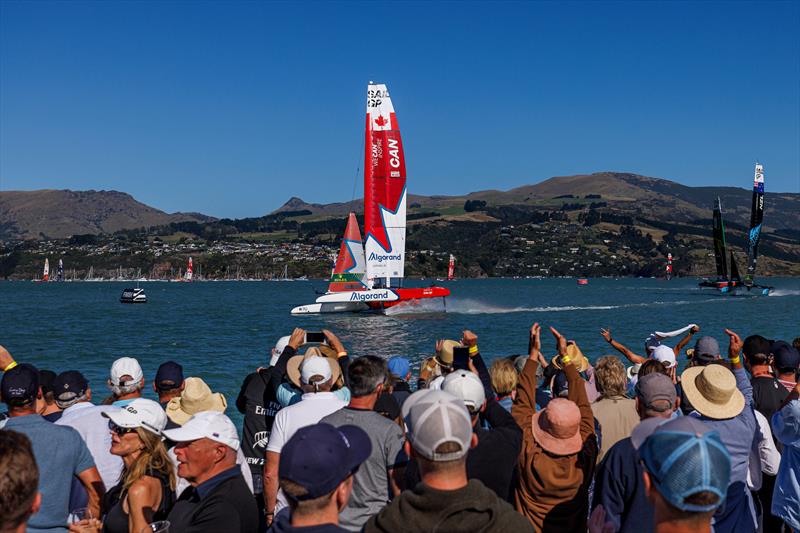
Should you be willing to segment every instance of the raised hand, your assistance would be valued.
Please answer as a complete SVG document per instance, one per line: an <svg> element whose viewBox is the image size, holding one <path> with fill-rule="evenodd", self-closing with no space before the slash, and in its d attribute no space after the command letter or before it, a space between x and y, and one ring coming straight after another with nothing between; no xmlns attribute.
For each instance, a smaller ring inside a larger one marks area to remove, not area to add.
<svg viewBox="0 0 800 533"><path fill-rule="evenodd" d="M338 353L347 352L343 344L337 336L331 331L326 329L322 329L322 332L326 340L328 345Z"/></svg>
<svg viewBox="0 0 800 533"><path fill-rule="evenodd" d="M733 359L739 356L741 352L743 346L743 342L737 333L729 329L724 329L725 333L729 336L729 358Z"/></svg>
<svg viewBox="0 0 800 533"><path fill-rule="evenodd" d="M529 337L530 355L535 355L541 352L541 327L538 323L534 323L530 328Z"/></svg>
<svg viewBox="0 0 800 533"><path fill-rule="evenodd" d="M296 350L305 342L306 331L301 328L295 328L292 333L288 342L288 346L290 346Z"/></svg>
<svg viewBox="0 0 800 533"><path fill-rule="evenodd" d="M438 339L435 344L435 353L438 355L442 350L444 343L444 339Z"/></svg>
<svg viewBox="0 0 800 533"><path fill-rule="evenodd" d="M700 331L700 326L696 325L694 325L690 330L691 333L696 333Z"/></svg>
<svg viewBox="0 0 800 533"><path fill-rule="evenodd" d="M567 342L565 337L558 332L555 328L551 326L550 330L556 340L557 346L557 351L559 355L566 355L567 349Z"/></svg>
<svg viewBox="0 0 800 533"><path fill-rule="evenodd" d="M0 345L0 370L2 370L15 361L6 348Z"/></svg>
<svg viewBox="0 0 800 533"><path fill-rule="evenodd" d="M609 329L601 328L601 334L606 341L610 343L612 339L611 330Z"/></svg>
<svg viewBox="0 0 800 533"><path fill-rule="evenodd" d="M470 330L464 330L462 334L461 345L468 347L472 347L477 345L478 336Z"/></svg>

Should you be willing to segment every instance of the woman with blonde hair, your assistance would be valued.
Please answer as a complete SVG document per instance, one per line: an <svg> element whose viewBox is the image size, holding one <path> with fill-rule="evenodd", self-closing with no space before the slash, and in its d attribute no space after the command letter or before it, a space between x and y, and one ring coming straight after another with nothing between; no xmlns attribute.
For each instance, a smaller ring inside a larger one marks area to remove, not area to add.
<svg viewBox="0 0 800 533"><path fill-rule="evenodd" d="M104 515L102 522L95 519L85 520L70 526L70 531L84 533L102 531L106 533L139 533L151 523L165 518L175 501L176 478L173 463L169 456L161 434L167 423L167 417L160 405L152 400L138 398L119 410L104 412L103 416L109 419L109 428L112 433L111 453L122 458L124 465L118 484L108 491L103 500L102 511Z"/></svg>

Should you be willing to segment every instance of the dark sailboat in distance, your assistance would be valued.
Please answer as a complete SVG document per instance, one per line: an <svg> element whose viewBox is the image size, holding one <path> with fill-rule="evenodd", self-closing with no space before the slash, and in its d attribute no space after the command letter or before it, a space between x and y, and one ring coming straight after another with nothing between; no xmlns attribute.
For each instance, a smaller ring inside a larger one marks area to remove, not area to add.
<svg viewBox="0 0 800 533"><path fill-rule="evenodd" d="M723 293L731 292L739 287L745 287L749 292L753 289L760 290L763 295L768 295L773 287L756 284L754 280L761 229L763 224L764 204L764 179L763 166L757 163L755 167L755 173L750 225L748 235L748 249L747 272L744 280L742 281L732 249L730 253L730 271L727 262L728 254L721 202L718 196L713 213L713 239L717 278L713 280L706 279L699 283L700 287L714 288Z"/></svg>

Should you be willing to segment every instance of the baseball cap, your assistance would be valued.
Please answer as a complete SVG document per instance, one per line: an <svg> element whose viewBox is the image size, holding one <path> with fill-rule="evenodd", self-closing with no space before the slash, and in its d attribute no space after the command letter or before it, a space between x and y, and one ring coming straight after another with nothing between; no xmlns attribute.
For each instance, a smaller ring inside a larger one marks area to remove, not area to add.
<svg viewBox="0 0 800 533"><path fill-rule="evenodd" d="M699 420L693 417L680 417L659 425L640 447L639 452L643 465L652 478L654 486L665 500L678 509L693 512L706 512L716 509L724 502L729 484L731 459L717 431L713 431ZM688 502L687 498L699 492L710 492L718 496L718 500L712 504L700 505Z"/></svg>
<svg viewBox="0 0 800 533"><path fill-rule="evenodd" d="M143 377L143 373L141 367L136 359L128 357L123 357L114 361L111 368L110 375L111 386L125 386L132 385L140 381ZM131 376L131 380L123 381L122 377L127 375Z"/></svg>
<svg viewBox="0 0 800 533"><path fill-rule="evenodd" d="M658 372L654 372L643 377L637 381L635 388L636 394L639 398L641 402L646 408L661 412L671 409L674 405L677 398L677 394L675 386L670 378L665 375ZM668 409L661 409L660 406L654 406L655 401L665 401L669 403Z"/></svg>
<svg viewBox="0 0 800 533"><path fill-rule="evenodd" d="M442 390L452 394L463 401L468 410L472 414L477 413L481 408L485 400L485 391L480 378L471 372L462 369L454 371L446 376L442 385Z"/></svg>
<svg viewBox="0 0 800 533"><path fill-rule="evenodd" d="M207 438L228 446L234 450L238 450L240 443L237 430L232 421L225 414L215 411L204 411L194 415L184 424L179 428L164 430L163 434L169 439L175 442L185 442L197 440L203 438Z"/></svg>
<svg viewBox="0 0 800 533"><path fill-rule="evenodd" d="M396 356L389 359L387 364L389 372L398 378L403 379L407 376L410 371L410 363L405 357Z"/></svg>
<svg viewBox="0 0 800 533"><path fill-rule="evenodd" d="M384 391L379 396L373 408L374 411L391 420L397 419L401 414L400 404L392 394Z"/></svg>
<svg viewBox="0 0 800 533"><path fill-rule="evenodd" d="M444 390L423 389L413 393L405 401L402 408L402 414L408 429L408 438L415 452L427 459L436 462L456 460L464 457L469 450L472 437L472 421L463 401ZM457 443L461 449L451 452L436 452L438 446L449 442Z"/></svg>
<svg viewBox="0 0 800 533"><path fill-rule="evenodd" d="M11 400L18 400L24 402L35 399L38 393L39 387L39 374L37 369L32 365L24 363L18 365L4 373L0 387L0 393L4 402L8 403Z"/></svg>
<svg viewBox="0 0 800 533"><path fill-rule="evenodd" d="M800 365L800 354L795 348L784 341L776 341L773 342L770 350L774 358L774 364L776 369L783 371L797 370Z"/></svg>
<svg viewBox="0 0 800 533"><path fill-rule="evenodd" d="M271 353L270 366L275 366L280 356L290 340L290 336L283 336L278 340L273 348L272 347Z"/></svg>
<svg viewBox="0 0 800 533"><path fill-rule="evenodd" d="M718 358L720 354L720 350L719 345L716 339L710 336L701 336L696 342L694 347L693 356L695 359L699 358L703 360L712 360Z"/></svg>
<svg viewBox="0 0 800 533"><path fill-rule="evenodd" d="M181 365L173 361L168 361L161 364L156 372L155 381L156 386L160 391L168 390L172 390L180 387L184 383L183 369Z"/></svg>
<svg viewBox="0 0 800 533"><path fill-rule="evenodd" d="M325 357L311 357L304 360L300 367L300 377L303 384L310 384L312 376L323 376L321 382L327 382L332 376L331 368L330 365Z"/></svg>
<svg viewBox="0 0 800 533"><path fill-rule="evenodd" d="M744 339L743 346L743 354L749 359L757 354L769 355L771 352L771 342L767 339L760 335L751 335Z"/></svg>
<svg viewBox="0 0 800 533"><path fill-rule="evenodd" d="M53 393L53 383L57 376L57 374L50 370L43 370L39 369L39 383L43 394L49 393Z"/></svg>
<svg viewBox="0 0 800 533"><path fill-rule="evenodd" d="M301 428L288 440L281 450L279 468L280 478L296 483L305 489L306 493L298 499L302 501L318 498L330 493L345 479L354 472L370 455L372 448L371 442L366 432L359 427L347 425L338 428L326 423L319 423Z"/></svg>
<svg viewBox="0 0 800 533"><path fill-rule="evenodd" d="M64 402L69 402L84 394L88 388L88 381L79 371L71 370L63 372L57 376L53 384L53 390L56 400Z"/></svg>
<svg viewBox="0 0 800 533"><path fill-rule="evenodd" d="M659 345L654 347L650 354L650 357L657 360L661 362L668 368L672 368L676 364L676 360L675 355L673 349L668 346L664 345Z"/></svg>
<svg viewBox="0 0 800 533"><path fill-rule="evenodd" d="M119 409L102 412L102 416L109 419L118 426L126 428L132 428L141 427L150 431L160 436L167 424L167 416L163 408L156 402L152 400L141 398L136 398L125 406Z"/></svg>

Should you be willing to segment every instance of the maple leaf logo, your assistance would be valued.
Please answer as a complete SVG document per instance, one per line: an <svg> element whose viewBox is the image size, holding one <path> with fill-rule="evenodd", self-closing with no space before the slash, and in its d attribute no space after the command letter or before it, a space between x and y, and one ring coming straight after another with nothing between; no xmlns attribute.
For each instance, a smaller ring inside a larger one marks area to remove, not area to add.
<svg viewBox="0 0 800 533"><path fill-rule="evenodd" d="M382 115L375 119L375 123L379 126L385 126L387 123L387 121Z"/></svg>

